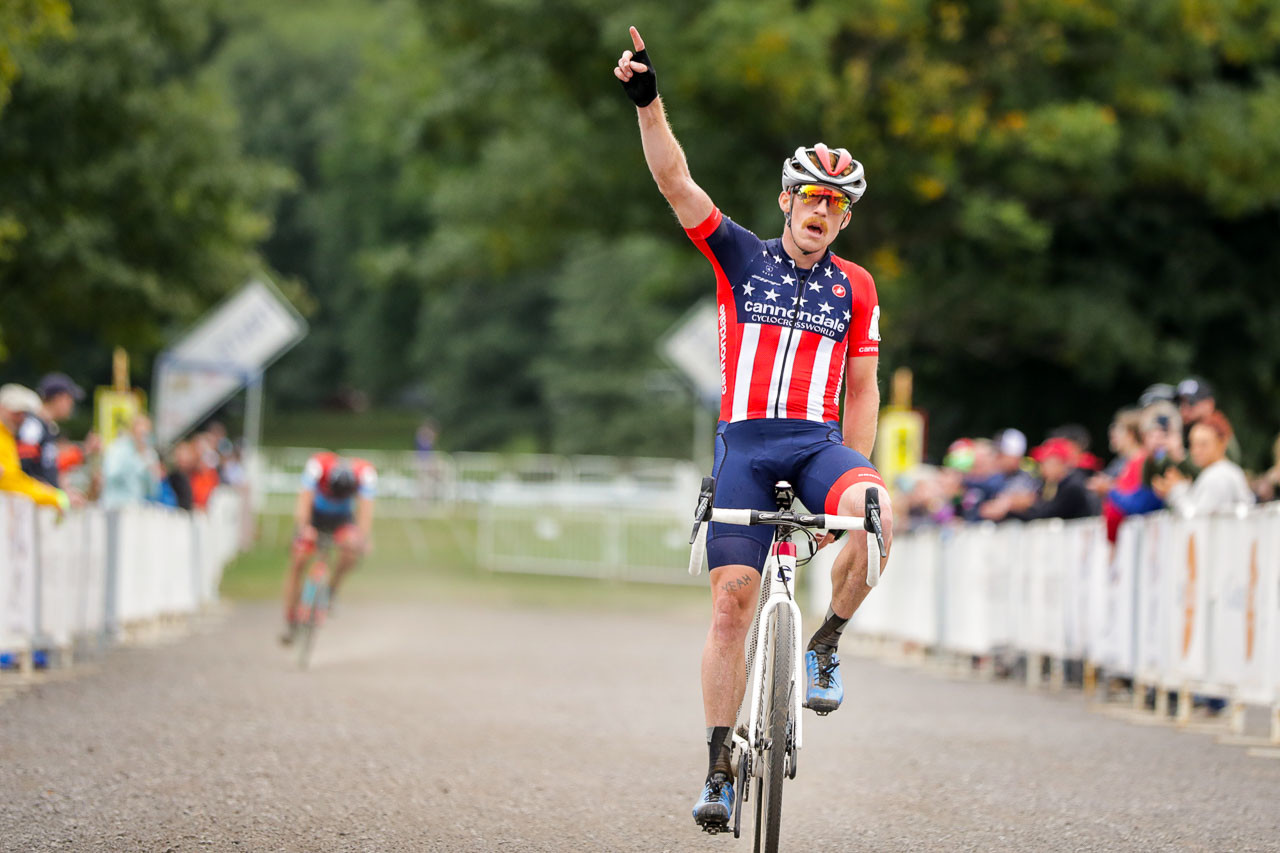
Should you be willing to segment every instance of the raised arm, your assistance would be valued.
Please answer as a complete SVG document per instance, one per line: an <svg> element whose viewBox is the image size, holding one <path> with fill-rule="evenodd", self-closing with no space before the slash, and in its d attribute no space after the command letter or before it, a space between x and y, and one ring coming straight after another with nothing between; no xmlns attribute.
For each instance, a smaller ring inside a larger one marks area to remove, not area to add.
<svg viewBox="0 0 1280 853"><path fill-rule="evenodd" d="M646 161L660 191L669 203L683 228L692 228L702 224L712 213L714 206L709 196L692 179L685 156L667 121L661 98L657 95L655 74L638 30L634 26L629 29L635 51L624 50L613 72L637 107L642 143Z"/></svg>

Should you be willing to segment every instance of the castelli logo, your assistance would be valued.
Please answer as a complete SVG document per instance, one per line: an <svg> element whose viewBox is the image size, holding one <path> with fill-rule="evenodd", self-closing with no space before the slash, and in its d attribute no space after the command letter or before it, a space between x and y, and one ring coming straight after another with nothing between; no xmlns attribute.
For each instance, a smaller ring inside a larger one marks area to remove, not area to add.
<svg viewBox="0 0 1280 853"><path fill-rule="evenodd" d="M834 284L832 287L832 291L835 296L839 298L843 298L846 294L846 290L844 286L839 284Z"/></svg>

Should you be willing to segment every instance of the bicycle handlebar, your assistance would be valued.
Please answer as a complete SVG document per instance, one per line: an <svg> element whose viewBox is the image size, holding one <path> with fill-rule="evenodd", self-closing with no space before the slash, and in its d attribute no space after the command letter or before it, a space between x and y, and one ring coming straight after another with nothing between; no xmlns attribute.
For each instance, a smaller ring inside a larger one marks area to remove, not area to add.
<svg viewBox="0 0 1280 853"><path fill-rule="evenodd" d="M741 525L789 525L830 530L844 530L861 529L865 522L865 516L850 516L798 513L790 511L766 511L746 509L711 508L711 521Z"/></svg>
<svg viewBox="0 0 1280 853"><path fill-rule="evenodd" d="M880 518L879 494L875 489L868 490L866 497L866 515L860 516L798 513L790 511L766 511L751 509L732 509L711 507L715 486L714 478L707 477L703 481L690 542L692 546L688 569L690 575L697 576L701 571L707 526L710 521L748 526L755 525L780 525L837 531L862 529L868 533L868 553L867 582L869 586L877 585L880 573L880 558L887 553Z"/></svg>

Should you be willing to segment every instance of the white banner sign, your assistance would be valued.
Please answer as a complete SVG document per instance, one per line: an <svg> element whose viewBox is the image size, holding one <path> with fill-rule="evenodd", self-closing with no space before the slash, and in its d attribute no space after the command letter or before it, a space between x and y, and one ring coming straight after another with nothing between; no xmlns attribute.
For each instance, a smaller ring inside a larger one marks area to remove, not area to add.
<svg viewBox="0 0 1280 853"><path fill-rule="evenodd" d="M306 332L306 322L273 287L261 281L252 281L217 308L184 337L158 357L154 386L155 426L157 442L168 445L253 379L272 361L298 341Z"/></svg>
<svg viewBox="0 0 1280 853"><path fill-rule="evenodd" d="M699 395L710 404L717 405L721 394L721 382L720 363L717 351L718 346L717 315L715 304L708 300L697 304L670 330L659 346L660 352L685 375Z"/></svg>

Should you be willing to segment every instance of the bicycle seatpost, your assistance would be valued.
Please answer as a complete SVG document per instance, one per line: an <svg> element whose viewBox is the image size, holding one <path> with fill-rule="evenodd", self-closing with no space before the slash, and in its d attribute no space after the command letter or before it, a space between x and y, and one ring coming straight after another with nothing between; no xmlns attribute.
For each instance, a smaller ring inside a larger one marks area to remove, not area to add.
<svg viewBox="0 0 1280 853"><path fill-rule="evenodd" d="M879 502L878 489L872 487L867 490L865 498L864 525L864 530L875 535L881 555L887 555L881 520L881 511Z"/></svg>

